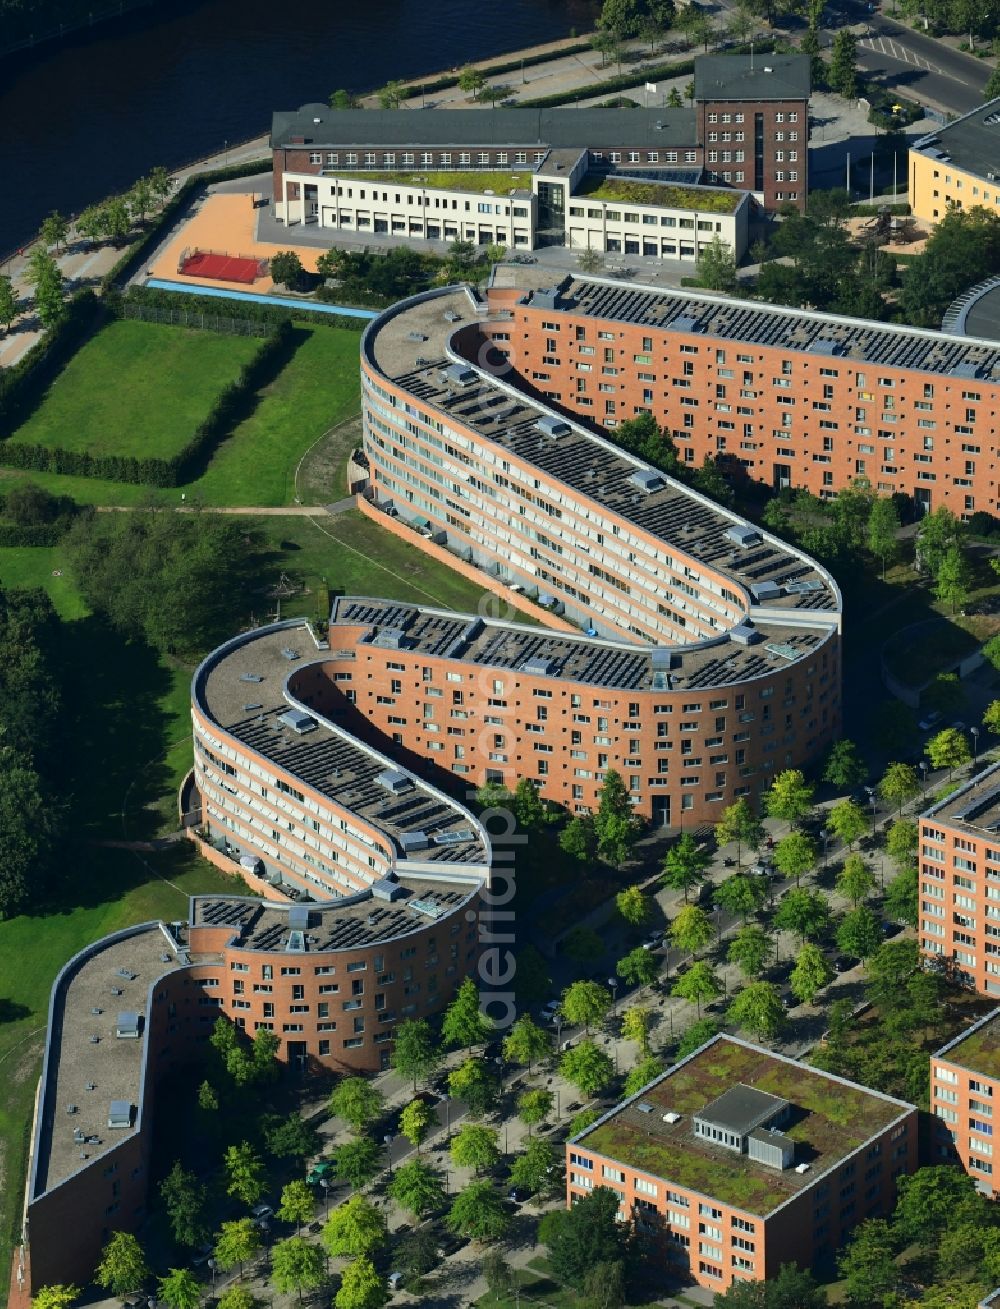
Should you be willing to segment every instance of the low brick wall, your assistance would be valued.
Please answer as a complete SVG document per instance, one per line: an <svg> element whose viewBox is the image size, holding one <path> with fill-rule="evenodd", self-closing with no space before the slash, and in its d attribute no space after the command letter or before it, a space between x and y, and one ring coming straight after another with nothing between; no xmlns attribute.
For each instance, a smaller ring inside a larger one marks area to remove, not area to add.
<svg viewBox="0 0 1000 1309"><path fill-rule="evenodd" d="M358 509L383 529L416 546L431 557L447 566L474 583L495 594L509 604L512 608L531 615L549 628L580 635L579 629L571 623L509 588L497 579L491 577L476 566L459 559L445 548L416 533L398 520L378 510L361 495L356 500Z"/></svg>

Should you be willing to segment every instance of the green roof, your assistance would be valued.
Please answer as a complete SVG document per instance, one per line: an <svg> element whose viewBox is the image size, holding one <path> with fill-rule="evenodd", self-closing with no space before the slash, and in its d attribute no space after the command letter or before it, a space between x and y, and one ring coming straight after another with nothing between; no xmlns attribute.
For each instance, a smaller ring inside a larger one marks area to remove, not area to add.
<svg viewBox="0 0 1000 1309"><path fill-rule="evenodd" d="M762 1217L814 1182L817 1177L913 1108L907 1105L723 1035L577 1138L582 1148ZM713 1100L737 1085L752 1087L788 1101L793 1110L782 1131L796 1142L795 1162L810 1164L808 1172L797 1173L794 1167L780 1171L694 1136L692 1118ZM670 1110L682 1116L677 1123L665 1124L662 1115ZM653 1108L645 1113L636 1106L644 1102Z"/></svg>
<svg viewBox="0 0 1000 1309"><path fill-rule="evenodd" d="M978 1072L990 1077L1000 1077L1000 1010L996 1010L965 1036L938 1052L937 1058L956 1064L973 1072Z"/></svg>
<svg viewBox="0 0 1000 1309"><path fill-rule="evenodd" d="M351 180L390 183L411 186L425 186L430 189L455 190L478 194L492 192L498 196L505 196L512 190L531 190L531 172L506 172L463 170L446 172L430 170L396 171L354 170L339 169L331 166L326 170L330 176L339 177L344 176Z"/></svg>
<svg viewBox="0 0 1000 1309"><path fill-rule="evenodd" d="M733 213L746 196L745 192L727 190L722 188L698 187L627 179L614 175L587 174L576 195L626 203L718 213Z"/></svg>

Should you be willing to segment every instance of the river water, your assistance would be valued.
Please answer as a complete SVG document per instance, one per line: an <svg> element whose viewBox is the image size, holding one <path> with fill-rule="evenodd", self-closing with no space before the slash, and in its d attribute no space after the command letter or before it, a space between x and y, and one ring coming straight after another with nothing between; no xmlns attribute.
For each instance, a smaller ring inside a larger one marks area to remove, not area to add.
<svg viewBox="0 0 1000 1309"><path fill-rule="evenodd" d="M287 10L273 0L161 0L158 4L58 45L0 61L0 256L29 239L49 210L72 213L122 188L155 165L176 166L268 130L272 110L325 99L338 87L367 91L395 77L415 77L568 35L571 29L588 30L600 0L383 0L298 0Z"/></svg>

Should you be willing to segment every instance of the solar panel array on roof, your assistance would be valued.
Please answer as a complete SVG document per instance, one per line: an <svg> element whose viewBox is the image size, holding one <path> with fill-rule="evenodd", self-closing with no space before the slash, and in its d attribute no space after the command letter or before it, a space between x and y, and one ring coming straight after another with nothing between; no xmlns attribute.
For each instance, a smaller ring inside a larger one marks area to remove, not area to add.
<svg viewBox="0 0 1000 1309"><path fill-rule="evenodd" d="M1000 786L992 788L968 801L951 815L954 820L972 823L976 817L985 812L1000 800Z"/></svg>

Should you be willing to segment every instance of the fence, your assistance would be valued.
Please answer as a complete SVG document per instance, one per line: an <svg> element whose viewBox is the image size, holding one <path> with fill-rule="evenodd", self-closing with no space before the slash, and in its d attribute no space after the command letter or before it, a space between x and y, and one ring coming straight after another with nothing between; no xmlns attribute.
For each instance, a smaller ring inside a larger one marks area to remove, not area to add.
<svg viewBox="0 0 1000 1309"><path fill-rule="evenodd" d="M251 337L267 337L273 330L273 324L246 318L215 316L195 309L177 308L160 308L126 299L122 303L120 313L123 318L202 329L219 333Z"/></svg>

